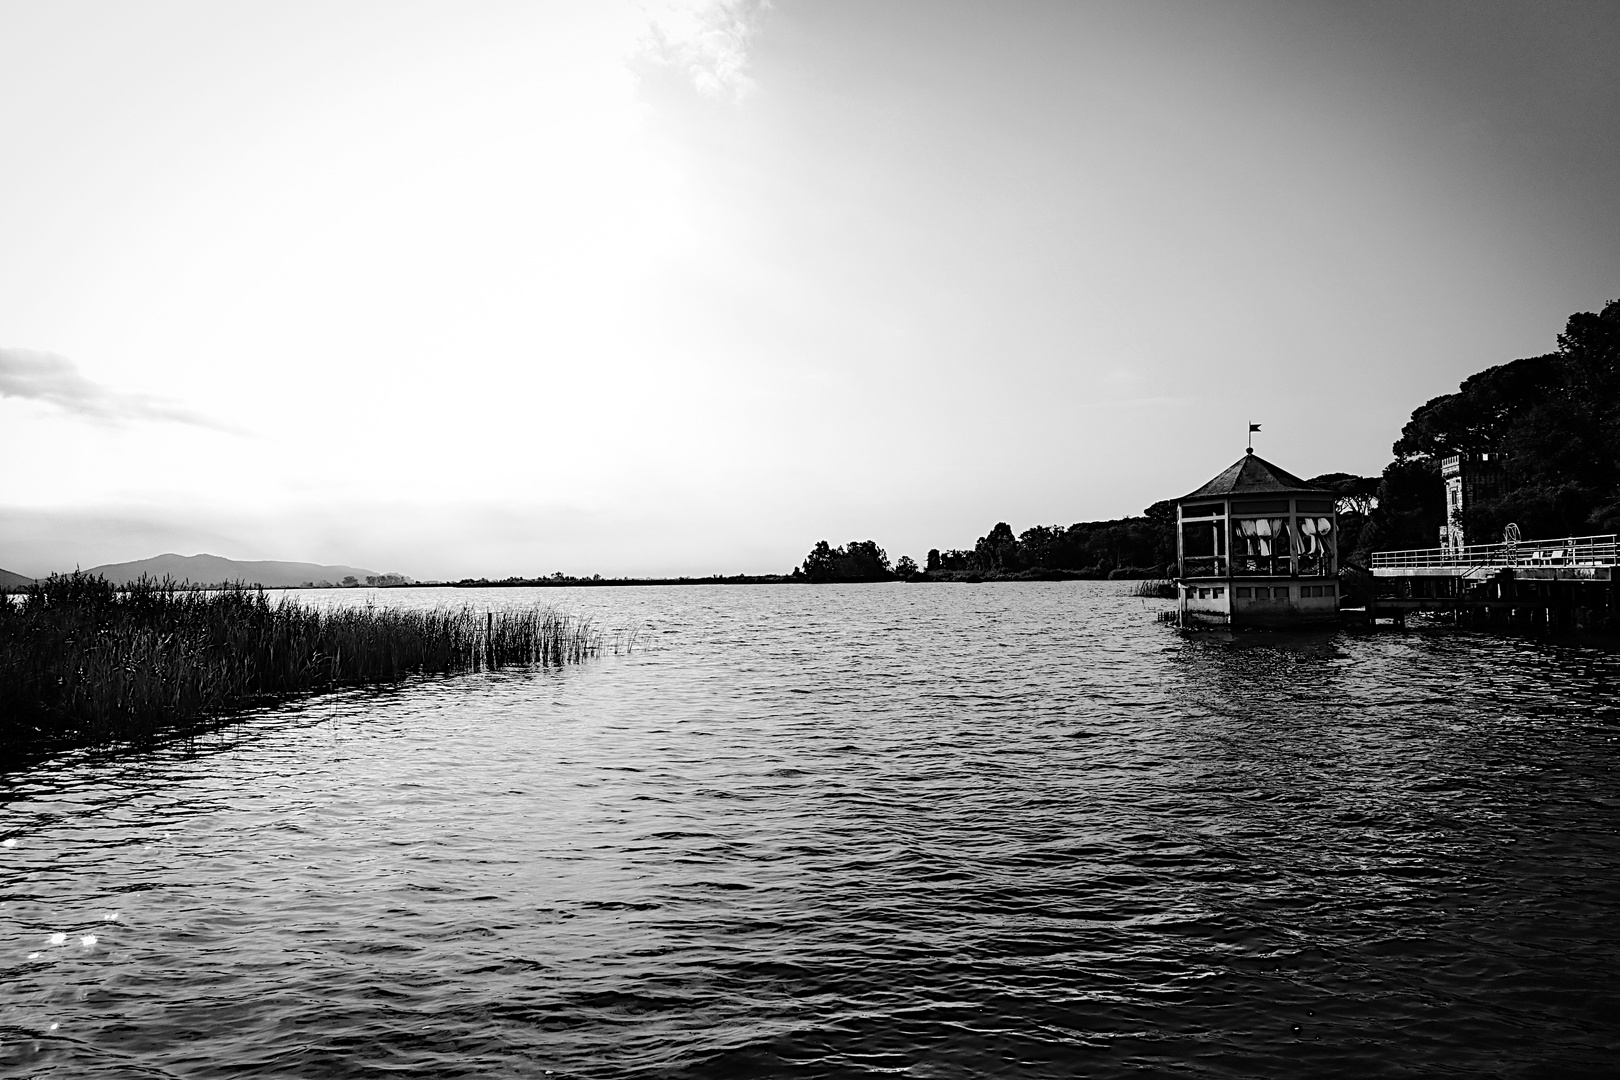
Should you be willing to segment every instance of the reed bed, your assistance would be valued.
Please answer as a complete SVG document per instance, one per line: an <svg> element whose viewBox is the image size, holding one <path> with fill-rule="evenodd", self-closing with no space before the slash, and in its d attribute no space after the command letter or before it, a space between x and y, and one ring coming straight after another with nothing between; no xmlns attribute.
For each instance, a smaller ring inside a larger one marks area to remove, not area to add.
<svg viewBox="0 0 1620 1080"><path fill-rule="evenodd" d="M517 665L562 666L597 657L607 646L605 635L589 620L542 607L480 613L467 606L418 612L377 607L319 610L284 597L274 602L260 589L236 586L203 591L146 579L120 589L98 577L77 573L52 577L15 596L0 596L0 742L9 744L145 742L166 733L210 726L245 706L288 695L393 682L414 674L473 672ZM634 648L634 636L614 639L614 652Z"/></svg>
<svg viewBox="0 0 1620 1080"><path fill-rule="evenodd" d="M1131 590L1130 595L1143 598L1168 599L1174 599L1178 598L1177 587L1173 581L1165 580L1144 579L1135 583Z"/></svg>

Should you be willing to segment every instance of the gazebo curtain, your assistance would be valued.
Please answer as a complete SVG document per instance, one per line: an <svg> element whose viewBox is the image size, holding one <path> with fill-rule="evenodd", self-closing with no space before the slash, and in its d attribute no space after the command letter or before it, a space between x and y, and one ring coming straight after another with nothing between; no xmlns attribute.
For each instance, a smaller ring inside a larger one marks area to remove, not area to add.
<svg viewBox="0 0 1620 1080"><path fill-rule="evenodd" d="M1288 518L1242 518L1233 520L1233 555L1267 556L1288 554L1290 533Z"/></svg>
<svg viewBox="0 0 1620 1080"><path fill-rule="evenodd" d="M1333 523L1331 519L1326 517L1300 517L1298 521L1298 554L1327 554L1331 540Z"/></svg>

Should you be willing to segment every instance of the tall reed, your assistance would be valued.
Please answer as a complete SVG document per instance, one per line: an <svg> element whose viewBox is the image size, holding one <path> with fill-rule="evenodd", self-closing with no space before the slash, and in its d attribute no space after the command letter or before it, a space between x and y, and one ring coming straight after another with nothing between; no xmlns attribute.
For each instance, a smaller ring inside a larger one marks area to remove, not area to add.
<svg viewBox="0 0 1620 1080"><path fill-rule="evenodd" d="M1135 583L1131 590L1130 595L1143 598L1174 599L1178 597L1177 587L1173 581L1158 579L1144 579Z"/></svg>
<svg viewBox="0 0 1620 1080"><path fill-rule="evenodd" d="M243 706L284 695L396 681L411 674L480 671L515 665L562 665L582 662L604 651L604 635L591 621L543 607L480 613L468 607L412 611L373 607L321 611L285 597L273 603L262 590L238 586L202 591L144 578L121 589L98 577L78 573L45 579L15 597L0 596L0 743L93 743L146 741L162 733L206 725Z"/></svg>

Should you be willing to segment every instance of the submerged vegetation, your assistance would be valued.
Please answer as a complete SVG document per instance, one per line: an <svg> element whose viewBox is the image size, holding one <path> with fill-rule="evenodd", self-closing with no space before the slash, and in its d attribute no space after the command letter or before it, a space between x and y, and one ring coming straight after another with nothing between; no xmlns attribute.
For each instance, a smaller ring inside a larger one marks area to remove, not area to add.
<svg viewBox="0 0 1620 1080"><path fill-rule="evenodd" d="M604 634L588 620L543 607L483 613L464 607L417 611L372 607L319 610L285 598L273 603L262 590L238 586L202 591L144 578L120 589L98 576L75 573L39 581L17 596L0 596L0 744L141 742L169 732L203 727L246 705L312 691L394 682L413 674L467 672L517 665L578 663L604 651Z"/></svg>

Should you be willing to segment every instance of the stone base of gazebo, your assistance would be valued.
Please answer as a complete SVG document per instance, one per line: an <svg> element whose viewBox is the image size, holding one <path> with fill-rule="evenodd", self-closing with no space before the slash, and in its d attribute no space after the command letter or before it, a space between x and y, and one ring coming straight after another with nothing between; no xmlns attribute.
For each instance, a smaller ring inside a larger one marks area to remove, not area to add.
<svg viewBox="0 0 1620 1080"><path fill-rule="evenodd" d="M1338 619L1338 587L1335 579L1258 578L1235 581L1186 581L1181 584L1180 608L1185 625L1227 627L1279 627L1336 623Z"/></svg>

